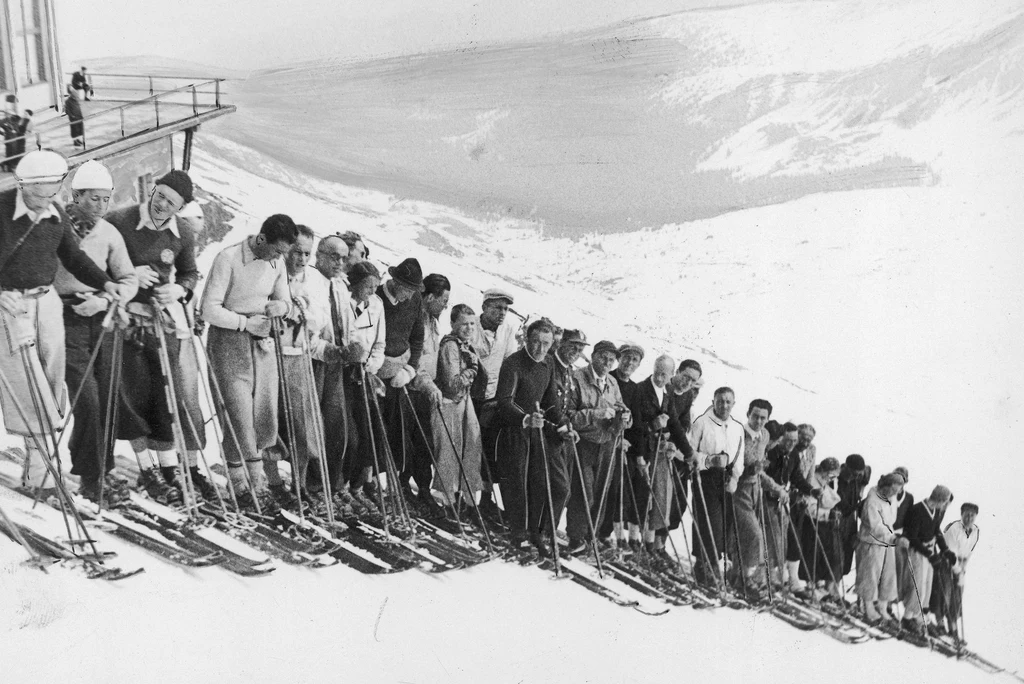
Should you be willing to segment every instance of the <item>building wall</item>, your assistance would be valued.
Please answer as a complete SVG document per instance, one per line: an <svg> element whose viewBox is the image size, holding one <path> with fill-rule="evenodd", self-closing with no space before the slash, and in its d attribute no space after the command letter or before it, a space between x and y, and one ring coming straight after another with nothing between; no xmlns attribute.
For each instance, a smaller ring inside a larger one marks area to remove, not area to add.
<svg viewBox="0 0 1024 684"><path fill-rule="evenodd" d="M14 94L17 98L18 113L30 109L37 113L49 108L60 108L61 94L64 89L58 55L52 0L0 0L0 83L0 92L3 96Z"/></svg>

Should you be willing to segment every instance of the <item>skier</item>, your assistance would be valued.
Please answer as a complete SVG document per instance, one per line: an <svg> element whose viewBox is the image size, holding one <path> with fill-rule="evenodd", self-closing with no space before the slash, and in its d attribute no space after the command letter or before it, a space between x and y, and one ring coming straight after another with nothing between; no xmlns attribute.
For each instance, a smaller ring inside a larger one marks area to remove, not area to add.
<svg viewBox="0 0 1024 684"><path fill-rule="evenodd" d="M575 364L582 355L585 347L589 345L583 332L579 330L564 331L559 342L554 342L545 359L546 363L552 368L554 388L558 408L568 420L569 415L568 410L573 388L573 375L576 371ZM547 451L555 520L560 520L570 498L570 493L579 487L574 473L575 455L568 441L558 440L548 440ZM542 520L545 530L551 526L546 515ZM584 523L583 536L589 534L584 518L580 522Z"/></svg>
<svg viewBox="0 0 1024 684"><path fill-rule="evenodd" d="M437 513L437 505L431 493L432 465L408 404L403 395L407 392L406 387L417 387L418 367L424 344L424 322L421 316L422 304L423 276L420 264L415 258L408 258L388 269L389 279L379 287L376 294L383 304L386 333L385 357L377 375L386 385L386 393L380 405L387 431L387 439L398 470L402 489L409 501L418 500L428 513ZM414 479L418 490L414 497L409 482Z"/></svg>
<svg viewBox="0 0 1024 684"><path fill-rule="evenodd" d="M690 434L690 441L695 454L695 468L698 472L692 512L694 520L694 538L702 539L715 565L727 550L726 542L731 521L729 512L731 495L735 492L743 467L744 426L730 416L736 397L732 388L721 387L715 391L713 405L694 421ZM716 568L707 568L704 559L700 557L698 564L704 566L697 574L704 577L711 577Z"/></svg>
<svg viewBox="0 0 1024 684"><path fill-rule="evenodd" d="M549 540L542 538L541 527L551 527L545 520L547 501L547 483L543 459L546 449L545 439L573 439L573 434L565 424L557 398L552 369L545 357L553 341L553 325L544 318L530 324L527 331L526 346L510 356L502 363L496 394L498 409L497 422L500 427L497 454L506 513L505 520L510 530L513 549L522 549L527 539L543 557L550 554Z"/></svg>
<svg viewBox="0 0 1024 684"><path fill-rule="evenodd" d="M567 408L567 414L580 438L576 446L579 471L570 478L571 492L568 502L567 531L569 538L568 554L578 554L586 550L592 523L595 531L600 524L598 511L602 483L610 477L616 436L632 425L631 414L622 399L618 384L608 374L618 359L618 347L610 341L600 340L593 348L590 365L573 372ZM556 514L561 514L556 502ZM566 330L562 343L568 335Z"/></svg>
<svg viewBox="0 0 1024 684"><path fill-rule="evenodd" d="M809 493L811 489L796 467L797 459L793 451L798 442L798 426L791 422L787 422L780 426L780 433L776 444L767 451L765 471L761 483L763 487L764 521L769 560L773 567L773 582L783 583L786 579L787 561L795 561L791 576L799 587L798 573L799 557L795 548L787 550L787 541L789 534L789 508L791 487L802 493Z"/></svg>
<svg viewBox="0 0 1024 684"><path fill-rule="evenodd" d="M871 467L866 465L863 457L858 454L851 454L846 459L840 470L836 485L836 489L841 498L841 502L837 507L840 517L837 525L841 543L841 575L845 576L851 571L855 552L858 542L858 514L864 490L871 480Z"/></svg>
<svg viewBox="0 0 1024 684"><path fill-rule="evenodd" d="M329 282L314 268L308 265L315 234L307 225L296 225L297 238L285 258L288 285L295 310L300 314L288 319L282 336L283 382L287 385L296 444L287 443L288 431L283 420L279 421L277 443L269 449L264 468L271 492L278 503L286 506L292 504L294 498L289 488L281 478L277 463L281 455L288 454L302 493L307 492L307 475L310 462L319 464L320 446L317 431L320 422L313 419L313 411L320 411L316 388L311 386L307 361L302 355L307 349L313 359L335 365L341 361L340 350L331 343L330 331L331 315L329 297ZM279 395L279 401L284 402L284 392ZM284 416L283 410L279 410L278 416Z"/></svg>
<svg viewBox="0 0 1024 684"><path fill-rule="evenodd" d="M225 438L222 448L239 505L252 510L256 498L262 510L273 512L279 503L268 488L264 467L267 450L276 443L278 427L278 374L271 325L293 311L283 256L289 252L297 237L297 227L288 215L276 214L264 220L259 233L221 251L215 258L202 296L201 309L203 317L210 327L208 335L209 371L221 388L226 413L220 417ZM293 498L285 498L285 505L294 503Z"/></svg>
<svg viewBox="0 0 1024 684"><path fill-rule="evenodd" d="M205 447L204 421L198 397L198 367L195 354L186 349L194 332L185 307L190 306L199 276L195 261L195 237L189 226L177 223L176 214L194 198L192 181L184 171L172 170L157 180L148 201L111 212L104 218L119 230L135 269L140 288L127 307L130 321L123 350L122 377L131 380L121 384L117 437L130 441L140 467L139 485L155 500L165 503L181 501L184 485L177 477L178 458L159 353L160 345L155 330L162 329L173 375L191 479L203 498L216 497L216 489L198 470L198 451Z"/></svg>
<svg viewBox="0 0 1024 684"><path fill-rule="evenodd" d="M480 358L489 383L483 391L475 391L471 397L480 423L484 454L488 464L483 473L491 472L492 477L499 477L496 455L496 446L500 422L497 418L497 402L495 396L501 367L505 359L518 350L517 334L520 326L507 317L508 309L514 302L513 296L500 288L491 288L484 292L481 312L473 345ZM494 483L485 482L479 505L482 513L492 516L499 515L496 502L492 500L491 487Z"/></svg>
<svg viewBox="0 0 1024 684"><path fill-rule="evenodd" d="M859 511L860 521L856 551L856 587L860 606L868 623L877 624L885 618L885 607L897 597L895 558L896 534L894 530L895 508L891 503L899 487L900 477L894 474L887 474L879 478L878 484L868 492Z"/></svg>
<svg viewBox="0 0 1024 684"><path fill-rule="evenodd" d="M956 634L958 630L956 626L962 611L962 597L966 571L968 562L978 542L980 532L975 522L980 508L974 503L963 503L960 508L961 518L947 525L942 535L949 549L956 557L955 562L948 562L953 558L947 554L945 561L936 567L931 600L931 607L937 622L937 630L940 635L946 632Z"/></svg>
<svg viewBox="0 0 1024 684"><path fill-rule="evenodd" d="M15 170L17 189L0 193L0 317L6 334L0 335L0 374L5 380L0 386L0 402L7 431L25 438L26 458L23 473L23 485L34 488L42 487L47 473L45 440L59 424L64 401L65 335L60 297L52 287L59 263L86 286L101 289L114 301L122 300L129 292L126 286L112 281L77 243L72 225L64 210L54 202L68 171L67 161L53 151L32 151L24 156ZM42 404L33 412L29 398L34 395Z"/></svg>
<svg viewBox="0 0 1024 684"><path fill-rule="evenodd" d="M456 505L457 497L460 492L464 503L471 507L475 501L475 493L482 488L481 473L482 445L478 420L469 398L471 387L487 384L486 374L471 342L475 338L476 313L464 303L453 308L450 316L452 332L441 339L437 362L436 383L443 395L443 399L431 413L433 450L438 462L432 488L446 493L446 499Z"/></svg>
<svg viewBox="0 0 1024 684"><path fill-rule="evenodd" d="M759 514L761 510L761 479L766 461L766 450L770 437L764 426L773 411L771 403L763 399L754 399L748 406L747 421L744 425L745 435L744 444L743 469L733 498L736 529L740 565L745 587L758 588L763 584L763 575L760 571L764 551Z"/></svg>
<svg viewBox="0 0 1024 684"><path fill-rule="evenodd" d="M809 591L814 595L819 585L823 583L826 594L841 600L839 588L836 581L839 576L839 551L836 537L839 515L836 508L842 500L833 487L840 471L840 465L837 459L829 456L817 464L809 482L812 488L812 495L803 497L805 512L801 522L799 544L803 556L800 577L810 581Z"/></svg>
<svg viewBox="0 0 1024 684"><path fill-rule="evenodd" d="M101 479L105 502L115 506L127 497L127 483L113 476L113 445L108 440L107 426L109 393L119 388L111 388L113 340L104 339L102 324L113 298L81 282L60 265L53 285L63 302L66 354L66 376L69 393L79 398L74 407L74 421L69 443L73 474L81 476L80 493L91 501L100 502ZM65 207L80 248L92 258L98 267L110 273L124 288L125 298L134 298L138 288L138 279L123 239L117 229L101 217L106 213L114 187L111 173L100 163L91 159L77 169L71 183L73 202ZM90 367L93 350L103 341L97 357Z"/></svg>
<svg viewBox="0 0 1024 684"><path fill-rule="evenodd" d="M611 469L611 478L605 498L605 505L603 519L595 522L600 525L598 532L599 538L607 540L614 549L628 552L627 526L631 511L635 506L632 489L624 482L620 482L625 465L619 463L622 453L628 452L631 446L628 440L623 437L623 443L618 453L614 453ZM623 403L628 407L632 407L639 384L631 379L644 357L644 348L634 342L626 341L618 348L619 360L618 366L609 373L618 384ZM620 490L625 500L620 503L619 496ZM600 482L597 495L602 495ZM639 531L638 530L636 538L639 545Z"/></svg>
<svg viewBox="0 0 1024 684"><path fill-rule="evenodd" d="M941 524L947 507L952 498L950 490L942 485L937 485L927 499L914 505L908 513L902 537L898 540L897 555L903 555L903 563L899 583L899 597L905 608L902 621L902 627L917 634L923 634L925 629L924 614L928 611L934 574L933 568L944 559L951 564L956 562L956 553L950 550L941 531Z"/></svg>

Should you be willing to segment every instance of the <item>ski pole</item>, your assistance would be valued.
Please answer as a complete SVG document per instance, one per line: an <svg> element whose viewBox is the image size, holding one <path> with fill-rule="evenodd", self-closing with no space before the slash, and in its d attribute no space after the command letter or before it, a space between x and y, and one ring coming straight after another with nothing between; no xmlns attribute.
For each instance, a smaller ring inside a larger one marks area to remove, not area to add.
<svg viewBox="0 0 1024 684"><path fill-rule="evenodd" d="M440 464L429 443L429 438L416 412L415 406L408 391L408 388L403 386L401 391L408 405L414 419L415 424L419 431L420 435L434 468L435 472L440 473ZM462 536L466 540L466 535L461 518L454 502L452 494L449 493L447 483L442 488L442 493L448 505L453 511ZM453 440L452 444L454 453L455 447ZM458 461L460 466L461 469L461 461ZM468 492L468 481L466 485Z"/></svg>
<svg viewBox="0 0 1024 684"><path fill-rule="evenodd" d="M712 548L706 543L702 529L702 524L707 524L709 534L713 534L710 528L709 522L701 523L693 508L690 509L691 517L696 538L702 554L703 562L707 565L715 586L718 590L720 600L724 602L727 597L726 591L723 585L723 579L718 571L717 560L717 550L713 549L714 539L709 540ZM690 491L696 491L701 500L703 516L707 520L706 502L703 502L703 492L700 485L700 472L694 469L693 476L695 486ZM715 555L716 560L712 561L712 551ZM694 569L694 578L696 582L696 569ZM696 497L694 503L696 504Z"/></svg>
<svg viewBox="0 0 1024 684"><path fill-rule="evenodd" d="M908 550L907 566L913 583L916 597L918 601L918 606L921 612L923 629L925 638L930 650L934 649L931 636L928 632L927 627L924 621L924 614L925 608L913 565L913 561L910 555L911 551L917 552L911 546Z"/></svg>
<svg viewBox="0 0 1024 684"><path fill-rule="evenodd" d="M324 497L326 504L327 520L332 529L335 524L333 505L333 497L326 452L326 444L321 406L317 395L315 375L308 343L308 331L304 319L301 333L303 366L306 378L307 392L316 443ZM342 461L344 461L344 452L347 447L347 421L346 410L342 410L342 419L345 424L345 440L342 444Z"/></svg>
<svg viewBox="0 0 1024 684"><path fill-rule="evenodd" d="M684 541L684 545L686 552L686 557L691 566L691 574L696 584L696 577L692 561L689 561L696 555L692 553L689 540L686 534L685 524L683 520L687 508L684 502L684 488L683 481L673 464L671 471L671 479L673 498L680 512L680 517L679 524ZM683 568L681 561L679 566Z"/></svg>
<svg viewBox="0 0 1024 684"><path fill-rule="evenodd" d="M38 568L45 573L47 572L41 556L26 540L17 526L8 516L2 506L0 506L0 521L10 533L15 541L23 547L30 557L29 563L33 566Z"/></svg>
<svg viewBox="0 0 1024 684"><path fill-rule="evenodd" d="M154 313L153 322L154 333L158 341L158 356L165 387L165 396L170 414L172 433L178 455L178 469L185 489L184 503L189 515L195 519L199 518L199 510L191 477L191 473L186 465L187 461L187 447L181 424L180 413L178 409L177 396L162 319L162 311L157 300L153 299L151 305Z"/></svg>
<svg viewBox="0 0 1024 684"><path fill-rule="evenodd" d="M787 505L786 509L787 519L790 529L793 534L793 538L797 548L800 559L806 572L809 566L800 541L799 535ZM820 606L819 598L816 591L810 591L812 601L816 606ZM804 524L809 516L805 515Z"/></svg>
<svg viewBox="0 0 1024 684"><path fill-rule="evenodd" d="M367 425L373 459L373 467L377 474L377 483L376 492L381 510L382 522L386 538L390 540L391 535L388 524L388 517L383 497L382 484L380 480L381 475L380 460L377 449L372 415L370 410L369 393L375 390L370 387L369 376L363 364L362 371L363 401L366 414Z"/></svg>
<svg viewBox="0 0 1024 684"><path fill-rule="evenodd" d="M288 449L291 453L291 469L292 479L298 503L298 514L301 524L305 524L305 517L303 509L302 488L299 478L299 462L298 445L292 411L291 394L288 383L287 372L284 359L281 329L282 325L280 320L271 320L271 332L274 342L275 356L278 373L279 387L282 393L283 408L286 431L286 435L289 441Z"/></svg>
<svg viewBox="0 0 1024 684"><path fill-rule="evenodd" d="M676 562L680 569L683 567L676 543L668 532L667 526L670 525L671 510L665 510L664 510L659 502L656 490L654 485L655 481L655 477L658 471L657 463L658 455L658 451L656 451L651 475L646 477L648 488L650 492L648 506L648 512L653 508L666 524L666 537L676 559ZM665 467L671 472L674 467L671 461L666 459ZM674 494L676 494L673 482L670 476L668 485L672 490ZM671 508L671 501L666 502L669 509ZM680 526L682 526L682 516L680 513ZM634 510L636 508L634 500Z"/></svg>
<svg viewBox="0 0 1024 684"><path fill-rule="evenodd" d="M381 443L384 453L383 458L389 494L392 500L400 521L407 527L410 534L415 537L416 531L404 497L401 492L400 481L400 476L383 419L383 414L376 393L370 395L381 434ZM399 402L398 406L404 434L404 414L401 402Z"/></svg>
<svg viewBox="0 0 1024 684"><path fill-rule="evenodd" d="M495 553L491 537L475 499L472 495L463 462L464 460L464 449L461 457L460 457L450 430L447 425L440 404L435 406L440 420L444 428L453 451L458 459L461 477L464 485L470 494L470 500L483 533L488 547L489 553L493 555ZM467 406L467 410L472 410L472 406ZM481 460L486 459L481 452Z"/></svg>
<svg viewBox="0 0 1024 684"><path fill-rule="evenodd" d="M593 546L593 551L599 575L603 579L605 575L602 562L598 548L598 543L594 520L592 516L589 498L586 490L585 481L583 476L581 462L575 440L571 438L569 441L571 445L575 466L581 487L588 526Z"/></svg>
<svg viewBox="0 0 1024 684"><path fill-rule="evenodd" d="M536 428L539 443L540 443L545 476L545 482L551 528L552 552L555 565L555 572L557 577L561 577L561 563L559 555L557 539L557 523L555 516L553 505L553 497L551 487L550 472L543 428ZM539 400L536 403L536 409L538 413L542 413Z"/></svg>
<svg viewBox="0 0 1024 684"><path fill-rule="evenodd" d="M491 469L487 454L487 450L483 447L481 461L482 469L487 480L490 484L491 492L491 497L495 505L495 509L497 513L499 525L503 528L506 528L501 507L497 506L496 488L498 484ZM500 428L495 437L492 453L497 451L497 443L501 433ZM492 422L495 417L492 416ZM483 441L482 435L480 440ZM488 427L491 427L489 422Z"/></svg>
<svg viewBox="0 0 1024 684"><path fill-rule="evenodd" d="M602 520L606 513L607 496L610 490L611 478L612 472L610 468L606 474L602 488L602 493L599 501L597 513L597 519ZM621 442L623 438L621 429L615 438L613 446L613 453L621 458Z"/></svg>
<svg viewBox="0 0 1024 684"><path fill-rule="evenodd" d="M100 451L97 455L99 471L99 495L98 510L102 513L104 506L105 479L108 460L112 459L114 447L114 428L118 423L118 410L119 404L117 392L120 386L122 374L121 357L123 350L123 332L118 328L113 331L110 375L107 402L107 408L104 418L104 436ZM101 342L102 336L104 331L101 331Z"/></svg>
<svg viewBox="0 0 1024 684"><path fill-rule="evenodd" d="M724 570L724 565L719 567L720 554L715 537L715 532L712 526L709 512L704 492L701 474L710 472L706 470L702 471L695 471L695 480L701 504L701 508L706 522L710 545L711 549L714 554L714 573L721 578L721 590L724 596L727 591L727 585ZM725 520L722 521L723 533L723 537L725 530ZM694 527L699 530L699 524Z"/></svg>

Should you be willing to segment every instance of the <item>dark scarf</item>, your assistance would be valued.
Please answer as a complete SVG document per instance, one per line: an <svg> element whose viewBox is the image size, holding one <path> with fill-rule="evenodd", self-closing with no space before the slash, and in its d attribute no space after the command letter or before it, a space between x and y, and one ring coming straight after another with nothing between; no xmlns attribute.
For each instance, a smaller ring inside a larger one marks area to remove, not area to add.
<svg viewBox="0 0 1024 684"><path fill-rule="evenodd" d="M75 234L80 242L90 233L98 221L87 216L78 204L68 204L65 208L71 222Z"/></svg>

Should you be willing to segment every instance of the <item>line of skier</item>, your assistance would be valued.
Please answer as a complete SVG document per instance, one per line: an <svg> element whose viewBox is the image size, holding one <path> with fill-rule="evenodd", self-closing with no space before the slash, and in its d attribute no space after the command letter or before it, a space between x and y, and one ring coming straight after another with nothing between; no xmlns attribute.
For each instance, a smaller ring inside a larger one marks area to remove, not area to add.
<svg viewBox="0 0 1024 684"><path fill-rule="evenodd" d="M242 510L262 514L303 505L341 518L386 513L385 486L427 515L476 513L507 528L513 547L543 555L556 554L565 514L564 553L642 554L656 562L677 563L667 546L689 510L693 523L683 534L698 579L711 585L726 583L752 596L783 586L821 600L841 600L856 558L856 592L867 621L891 620L893 603L902 602L904 627L924 632L931 611L933 630L957 631L965 567L978 540L977 505L963 504L960 521L941 527L953 494L941 484L917 504L905 489L910 473L903 467L877 478L861 456L817 459L813 425L774 422L769 400L751 400L743 421L733 418L735 391L720 386L706 411L691 418L704 378L700 363L659 355L649 378L632 380L646 353L637 343L590 342L581 330L561 330L545 317L525 323L512 309L515 297L498 287L484 291L479 314L466 302L450 307L450 332L442 334L452 284L443 274L424 274L416 258L405 259L380 274L361 235L345 233L321 237L282 213L265 219L258 233L217 253L199 297L196 239L186 206L196 206L192 181L184 171L170 171L136 204L108 213L114 180L100 162L86 162L71 177L71 204L56 202L68 174L67 161L54 152L33 151L15 169L19 188L0 195L0 397L7 431L27 439L23 484L47 494L61 468L59 457L69 401L74 418L67 447L82 496L113 506L128 495L129 484L114 473L114 442L129 440L140 468L137 486L161 503L190 505L224 497L205 465L207 406L212 407L231 496ZM290 483L282 477L281 460L290 462Z"/></svg>

